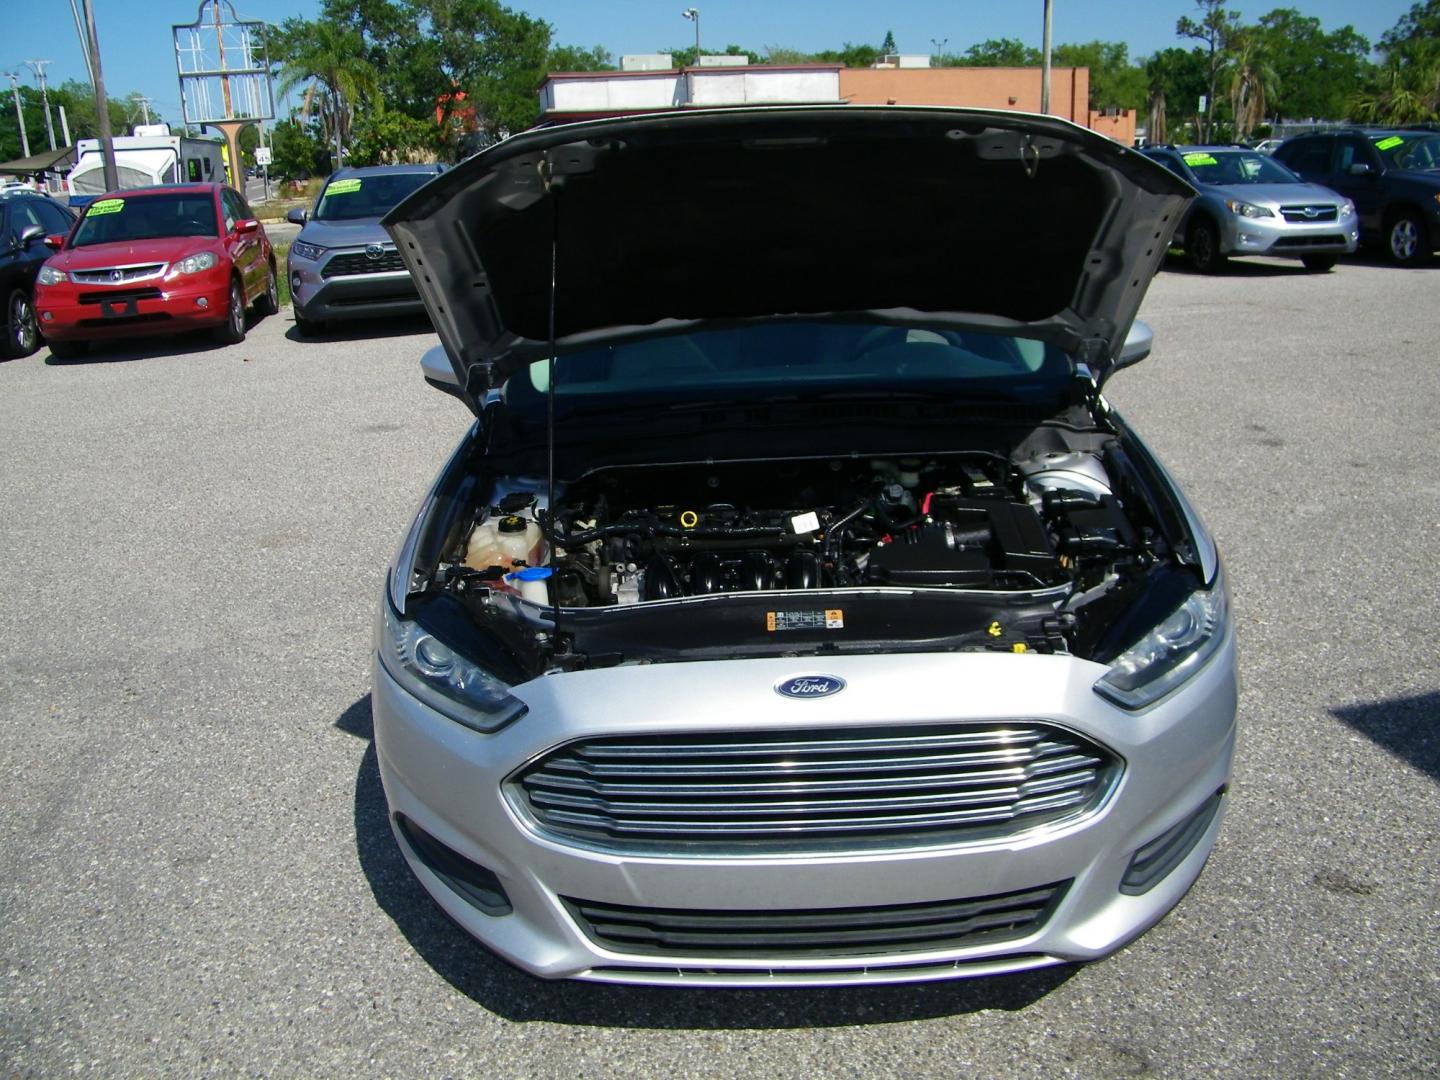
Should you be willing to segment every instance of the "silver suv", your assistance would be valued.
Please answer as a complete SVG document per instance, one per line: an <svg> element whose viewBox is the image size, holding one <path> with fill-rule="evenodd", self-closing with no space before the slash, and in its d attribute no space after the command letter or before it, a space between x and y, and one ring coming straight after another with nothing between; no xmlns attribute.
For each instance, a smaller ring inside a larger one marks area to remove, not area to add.
<svg viewBox="0 0 1440 1080"><path fill-rule="evenodd" d="M1218 272L1230 255L1259 255L1300 259L1308 271L1330 271L1341 255L1355 252L1359 238L1359 222L1353 202L1329 189L1302 180L1276 159L1254 150L1230 146L1151 147L1142 152L1194 186L1200 193L1176 233L1192 266L1204 273Z"/></svg>
<svg viewBox="0 0 1440 1080"><path fill-rule="evenodd" d="M323 331L329 321L419 313L425 310L408 271L379 220L399 202L445 170L445 165L401 165L340 169L329 178L311 214L300 208L290 211L287 219L303 226L287 254L287 270L297 331L306 337Z"/></svg>

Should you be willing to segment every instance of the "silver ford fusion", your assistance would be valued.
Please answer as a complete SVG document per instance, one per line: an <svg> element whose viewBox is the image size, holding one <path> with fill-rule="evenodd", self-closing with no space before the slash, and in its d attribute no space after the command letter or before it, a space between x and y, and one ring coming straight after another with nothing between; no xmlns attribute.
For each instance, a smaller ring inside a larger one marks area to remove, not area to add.
<svg viewBox="0 0 1440 1080"><path fill-rule="evenodd" d="M378 621L373 705L379 763L396 839L418 880L448 914L503 958L538 976L712 987L894 983L1023 970L1105 956L1156 923L1194 883L1221 827L1236 733L1235 649L1224 578L1211 537L1161 465L1100 393L1108 377L1149 353L1150 332L1133 318L1194 189L1145 157L1062 121L1010 112L847 107L729 110L623 118L536 130L507 140L426 185L386 218L442 339L422 363L428 381L462 399L476 419L423 502L392 566Z"/></svg>

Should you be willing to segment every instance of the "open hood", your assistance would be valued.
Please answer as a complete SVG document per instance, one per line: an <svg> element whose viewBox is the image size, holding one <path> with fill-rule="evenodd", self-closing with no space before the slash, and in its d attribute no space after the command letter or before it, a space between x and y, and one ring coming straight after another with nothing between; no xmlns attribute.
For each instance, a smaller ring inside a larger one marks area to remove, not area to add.
<svg viewBox="0 0 1440 1080"><path fill-rule="evenodd" d="M994 330L1052 341L1101 378L1115 363L1147 287L1194 190L1164 168L1104 137L1056 118L986 110L844 106L812 106L700 111L628 117L538 129L505 140L439 177L397 206L383 221L409 266L472 409L514 370L549 355L552 332L557 355L606 342L776 318L839 319Z"/></svg>

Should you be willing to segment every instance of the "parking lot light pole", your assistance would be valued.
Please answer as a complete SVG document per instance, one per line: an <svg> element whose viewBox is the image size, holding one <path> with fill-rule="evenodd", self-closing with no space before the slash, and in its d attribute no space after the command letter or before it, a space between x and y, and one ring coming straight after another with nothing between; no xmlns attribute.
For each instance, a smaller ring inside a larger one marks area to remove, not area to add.
<svg viewBox="0 0 1440 1080"><path fill-rule="evenodd" d="M1041 113L1048 114L1050 110L1051 86L1051 53L1052 31L1052 0L1044 0L1042 55Z"/></svg>
<svg viewBox="0 0 1440 1080"><path fill-rule="evenodd" d="M682 11L682 17L693 22L695 26L695 63L698 67L701 47L700 30L700 13L698 8L691 7Z"/></svg>

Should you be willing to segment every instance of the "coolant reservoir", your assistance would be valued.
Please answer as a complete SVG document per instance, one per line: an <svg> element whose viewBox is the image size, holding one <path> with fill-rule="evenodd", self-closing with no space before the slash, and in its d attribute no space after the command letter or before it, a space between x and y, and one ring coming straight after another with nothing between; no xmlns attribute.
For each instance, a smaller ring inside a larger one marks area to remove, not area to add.
<svg viewBox="0 0 1440 1080"><path fill-rule="evenodd" d="M545 547L540 527L533 519L516 515L489 517L471 532L463 564L479 571L498 566L509 572L519 563L531 566L542 565L545 560Z"/></svg>

